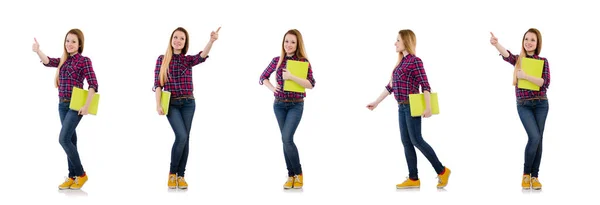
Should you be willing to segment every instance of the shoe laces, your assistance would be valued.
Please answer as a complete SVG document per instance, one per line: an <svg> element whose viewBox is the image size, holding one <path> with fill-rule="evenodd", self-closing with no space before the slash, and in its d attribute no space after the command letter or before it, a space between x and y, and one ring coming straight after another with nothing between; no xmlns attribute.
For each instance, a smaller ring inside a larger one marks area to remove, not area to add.
<svg viewBox="0 0 600 205"><path fill-rule="evenodd" d="M539 181L537 177L532 177L531 180L532 183L537 182L535 183L539 183Z"/></svg>
<svg viewBox="0 0 600 205"><path fill-rule="evenodd" d="M294 182L296 179L296 177L291 176L293 177L288 177L286 182Z"/></svg>
<svg viewBox="0 0 600 205"><path fill-rule="evenodd" d="M64 183L65 182L71 181L69 180L73 178L68 177L65 177Z"/></svg>
<svg viewBox="0 0 600 205"><path fill-rule="evenodd" d="M294 181L295 182L296 182L300 183L299 176L297 175L293 177Z"/></svg>
<svg viewBox="0 0 600 205"><path fill-rule="evenodd" d="M78 176L76 176L74 182L76 184L80 183L79 182L80 177Z"/></svg>
<svg viewBox="0 0 600 205"><path fill-rule="evenodd" d="M176 178L175 176L170 176L169 179L170 182L175 182Z"/></svg>
<svg viewBox="0 0 600 205"><path fill-rule="evenodd" d="M409 179L411 178L407 176L404 182L402 183L407 183L413 180Z"/></svg>
<svg viewBox="0 0 600 205"><path fill-rule="evenodd" d="M179 179L177 180L185 183L185 181L184 177L179 176L177 179Z"/></svg>

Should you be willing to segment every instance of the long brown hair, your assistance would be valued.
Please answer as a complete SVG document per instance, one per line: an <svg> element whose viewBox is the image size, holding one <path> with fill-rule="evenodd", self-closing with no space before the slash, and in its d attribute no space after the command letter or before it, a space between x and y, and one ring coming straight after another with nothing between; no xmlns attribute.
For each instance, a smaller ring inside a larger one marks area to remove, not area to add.
<svg viewBox="0 0 600 205"><path fill-rule="evenodd" d="M541 33L538 29L534 28L531 28L524 33L522 41L521 51L517 60L513 74L513 86L516 86L517 82L517 74L516 76L517 70L521 68L521 59L525 57L526 57L526 53L525 49L524 44L525 37L527 33L532 33L536 35L537 39L537 43L536 48L534 52L534 55L539 55L541 51L542 45L542 38Z"/></svg>
<svg viewBox="0 0 600 205"><path fill-rule="evenodd" d="M285 40L285 36L289 34L292 35L296 36L297 40L297 45L296 49L295 54L299 59L308 59L306 53L303 39L301 33L296 29L292 29L287 31L283 37L282 43L281 54L276 68L278 68L281 64L286 55L285 48L284 49Z"/></svg>
<svg viewBox="0 0 600 205"><path fill-rule="evenodd" d="M174 34L176 31L180 31L184 33L185 35L185 44L181 52L181 55L186 55L187 52L189 47L189 36L187 30L181 27L177 27L172 33L170 37L168 46L164 56L162 60L162 62L159 74L160 84L162 87L168 80L168 76L169 66L172 58L173 52L172 41Z"/></svg>
<svg viewBox="0 0 600 205"><path fill-rule="evenodd" d="M62 66L69 56L69 54L67 51L66 46L66 42L68 34L71 34L76 35L78 40L79 46L77 51L81 54L83 52L84 46L84 36L81 30L80 30L76 28L69 30L65 36L63 46L63 54L58 65L58 67L55 76L55 87L59 87L59 78L60 70Z"/></svg>

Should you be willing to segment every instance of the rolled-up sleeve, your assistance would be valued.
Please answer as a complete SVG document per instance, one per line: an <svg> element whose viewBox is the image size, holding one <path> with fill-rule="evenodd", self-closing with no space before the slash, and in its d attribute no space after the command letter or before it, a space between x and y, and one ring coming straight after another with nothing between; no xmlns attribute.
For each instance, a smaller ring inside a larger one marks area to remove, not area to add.
<svg viewBox="0 0 600 205"><path fill-rule="evenodd" d="M208 54L205 58L201 57L201 55L203 51L200 51L198 54L194 55L190 55L186 56L186 60L187 60L190 66L195 66L206 61L207 58L209 58Z"/></svg>
<svg viewBox="0 0 600 205"><path fill-rule="evenodd" d="M545 57L544 60L544 65L542 74L542 78L544 79L543 87L546 89L548 89L550 84L550 72L548 60Z"/></svg>
<svg viewBox="0 0 600 205"><path fill-rule="evenodd" d="M276 69L277 64L279 59L279 57L274 57L267 67L263 72L260 77L259 82L260 85L263 85L263 81L269 79L271 75Z"/></svg>
<svg viewBox="0 0 600 205"><path fill-rule="evenodd" d="M429 82L428 84L428 79L422 62L421 59L417 58L414 63L415 66L414 73L413 73L418 83L421 87L421 92L425 92L426 91L431 92L431 88Z"/></svg>
<svg viewBox="0 0 600 205"><path fill-rule="evenodd" d="M52 58L48 57L49 61L48 64L43 64L43 61L42 63L44 66L49 67L58 67L60 60L60 58Z"/></svg>
<svg viewBox="0 0 600 205"><path fill-rule="evenodd" d="M518 55L516 55L512 54L509 50L506 51L510 54L509 55L508 57L501 56L503 55L499 54L503 59L504 60L509 63L513 65L513 66L515 65L518 58Z"/></svg>
<svg viewBox="0 0 600 205"><path fill-rule="evenodd" d="M84 75L88 84L88 89L90 88L94 88L95 91L98 92L98 84L96 76L94 71L93 68L91 60L87 57L83 58L83 59L81 64L83 72Z"/></svg>
<svg viewBox="0 0 600 205"><path fill-rule="evenodd" d="M157 59L155 67L154 76L154 86L152 90L155 91L157 87L162 87L162 85L160 83L160 79L159 77L160 71L162 64L163 55L160 55Z"/></svg>

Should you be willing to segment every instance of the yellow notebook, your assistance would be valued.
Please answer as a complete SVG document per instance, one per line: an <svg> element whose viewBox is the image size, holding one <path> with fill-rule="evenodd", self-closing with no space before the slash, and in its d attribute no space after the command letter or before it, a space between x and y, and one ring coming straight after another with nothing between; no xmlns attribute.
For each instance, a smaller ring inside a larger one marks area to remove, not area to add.
<svg viewBox="0 0 600 205"><path fill-rule="evenodd" d="M309 63L300 61L288 60L287 63L287 70L293 75L300 78L305 79L307 78L308 70ZM297 83L291 80L285 80L284 83L284 89L285 91L298 92L304 93L306 89Z"/></svg>
<svg viewBox="0 0 600 205"><path fill-rule="evenodd" d="M411 116L414 117L422 116L424 111L426 107L425 99L424 98L424 94L420 93L422 94L409 94L409 100L410 106ZM430 101L431 111L432 115L437 114L439 114L439 108L438 97L437 93L430 93Z"/></svg>
<svg viewBox="0 0 600 205"><path fill-rule="evenodd" d="M73 87L71 97L70 105L70 109L78 111L85 105L89 91L81 89L82 88ZM93 97L91 102L88 108L88 113L94 115L96 115L98 110L99 100L100 96L97 92Z"/></svg>
<svg viewBox="0 0 600 205"><path fill-rule="evenodd" d="M521 67L524 72L529 75L540 78L542 75L544 63L544 60L533 59L531 58L525 58L525 57L521 59ZM517 81L518 88L530 90L539 91L540 87L529 81L522 79L518 79L518 83Z"/></svg>
<svg viewBox="0 0 600 205"><path fill-rule="evenodd" d="M170 101L171 96L171 92L167 91L161 91L161 106L165 115L167 115L168 114Z"/></svg>

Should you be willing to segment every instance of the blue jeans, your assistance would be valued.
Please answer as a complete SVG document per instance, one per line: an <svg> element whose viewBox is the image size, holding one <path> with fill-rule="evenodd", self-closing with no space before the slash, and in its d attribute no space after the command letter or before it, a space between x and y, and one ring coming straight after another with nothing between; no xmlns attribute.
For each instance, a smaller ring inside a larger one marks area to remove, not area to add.
<svg viewBox="0 0 600 205"><path fill-rule="evenodd" d="M75 132L76 128L83 116L78 114L78 112L70 109L69 107L70 103L68 102L59 102L58 108L61 124L62 125L59 136L59 142L62 147L67 155L68 163L68 168L69 172L68 177L82 176L84 174L84 170L81 162L77 147L77 136Z"/></svg>
<svg viewBox="0 0 600 205"><path fill-rule="evenodd" d="M409 178L416 180L418 178L417 161L417 157L415 147L419 149L421 152L429 161L431 163L437 174L441 174L444 170L445 167L442 165L431 146L422 138L421 131L421 117L412 117L410 113L410 105L406 104L399 104L399 123L401 136L401 140L403 145L406 159L409 171Z"/></svg>
<svg viewBox="0 0 600 205"><path fill-rule="evenodd" d="M304 102L285 102L275 101L273 106L276 117L278 122L282 137L284 155L287 168L288 172L288 176L298 175L302 174L302 170L299 157L298 150L293 140L294 134L301 120L303 112Z"/></svg>
<svg viewBox="0 0 600 205"><path fill-rule="evenodd" d="M176 174L183 177L185 173L189 150L189 140L192 122L196 107L194 99L179 99L177 100L171 99L169 107L169 114L166 116L175 134L175 140L172 149L170 167L170 174Z"/></svg>
<svg viewBox="0 0 600 205"><path fill-rule="evenodd" d="M517 108L520 119L528 136L528 141L525 150L524 174L531 174L532 177L538 177L538 174L541 160L543 135L545 123L549 108L548 101L546 100L527 100L522 102L517 101Z"/></svg>

